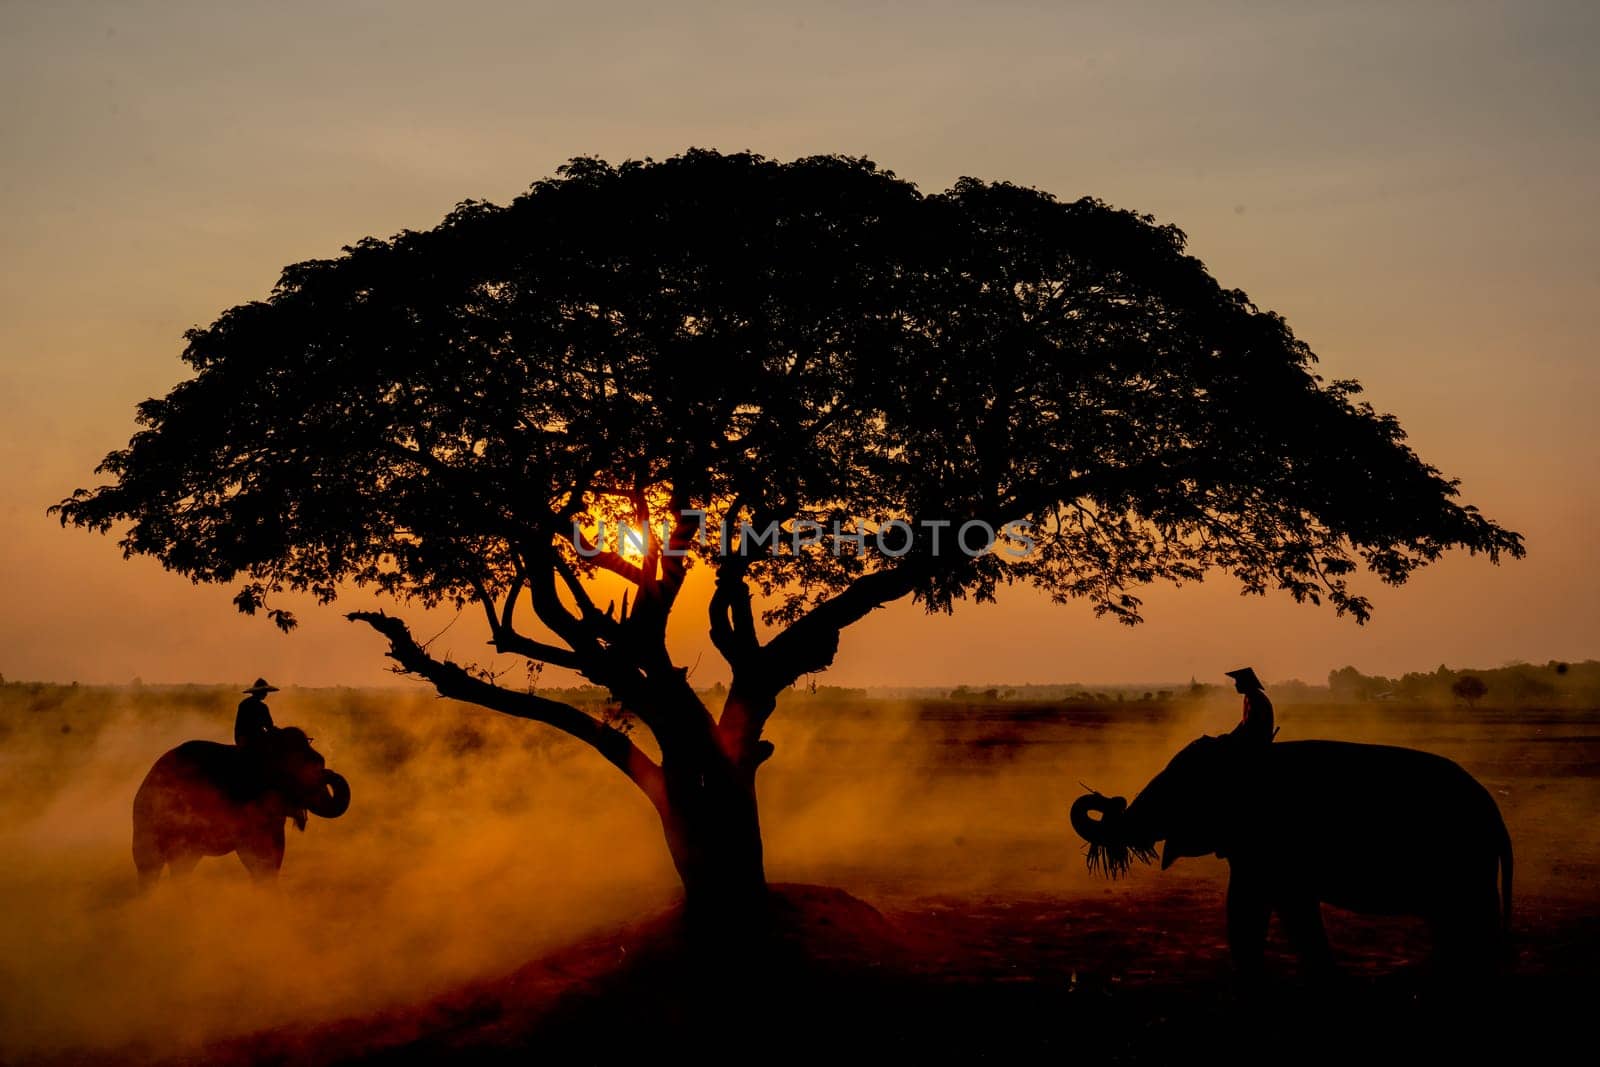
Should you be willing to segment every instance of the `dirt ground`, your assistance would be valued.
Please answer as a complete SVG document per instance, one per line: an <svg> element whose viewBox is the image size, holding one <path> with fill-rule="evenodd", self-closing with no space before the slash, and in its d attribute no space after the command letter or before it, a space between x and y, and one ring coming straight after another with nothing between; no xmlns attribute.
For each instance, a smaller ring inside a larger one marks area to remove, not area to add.
<svg viewBox="0 0 1600 1067"><path fill-rule="evenodd" d="M129 899L125 806L145 766L175 738L226 734L226 696L191 692L177 713L170 694L4 696L6 852L17 859L0 880L0 1062L497 1062L535 1058L603 1063L672 1051L699 1062L885 1057L1007 1063L1090 1055L1109 1062L1164 1062L1196 1052L1222 1059L1328 1061L1525 1056L1588 1043L1600 942L1600 711L1407 708L1388 705L1279 707L1283 737L1333 737L1414 745L1458 759L1496 794L1517 850L1514 969L1493 987L1461 989L1432 972L1421 924L1325 911L1343 976L1331 986L1305 984L1276 936L1266 992L1235 989L1223 935L1224 863L1185 860L1167 872L1141 867L1116 884L1089 877L1064 812L1084 785L1130 796L1187 739L1231 725L1232 703L1043 706L849 703L787 708L773 724L777 752L761 780L769 873L777 884L781 951L688 950L676 932L671 881L654 827L618 780L525 728L443 706L364 694L284 694L357 791L350 815L294 836L280 886L259 891L227 860L208 861L188 883L164 883L149 899Z"/></svg>

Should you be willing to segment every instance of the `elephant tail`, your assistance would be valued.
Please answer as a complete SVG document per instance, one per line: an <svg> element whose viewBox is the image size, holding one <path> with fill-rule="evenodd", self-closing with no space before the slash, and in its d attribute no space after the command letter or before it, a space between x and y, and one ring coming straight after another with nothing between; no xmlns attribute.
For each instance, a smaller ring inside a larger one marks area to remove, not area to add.
<svg viewBox="0 0 1600 1067"><path fill-rule="evenodd" d="M1506 933L1510 932L1512 916L1513 862L1513 852L1509 833L1502 820L1500 831L1501 835L1499 860L1500 870L1501 905L1503 929Z"/></svg>

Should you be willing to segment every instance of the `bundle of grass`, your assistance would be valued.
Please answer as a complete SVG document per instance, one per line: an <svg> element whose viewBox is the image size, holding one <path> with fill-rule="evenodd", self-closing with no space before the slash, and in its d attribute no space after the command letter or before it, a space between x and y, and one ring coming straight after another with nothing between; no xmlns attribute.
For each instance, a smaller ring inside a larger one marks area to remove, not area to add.
<svg viewBox="0 0 1600 1067"><path fill-rule="evenodd" d="M1130 840L1121 824L1127 805L1126 798L1108 797L1092 790L1073 802L1070 815L1073 827L1088 844L1086 860L1089 871L1115 879L1126 873L1134 860L1144 863L1152 862L1156 855L1150 844Z"/></svg>

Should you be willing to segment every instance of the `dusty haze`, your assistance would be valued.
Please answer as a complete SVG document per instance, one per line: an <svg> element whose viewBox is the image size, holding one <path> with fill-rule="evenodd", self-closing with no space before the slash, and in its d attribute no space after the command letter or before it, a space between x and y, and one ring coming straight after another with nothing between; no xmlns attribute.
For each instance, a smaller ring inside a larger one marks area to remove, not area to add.
<svg viewBox="0 0 1600 1067"><path fill-rule="evenodd" d="M278 721L302 725L355 790L349 814L289 835L288 858L276 889L252 887L234 857L206 860L192 877L135 900L128 844L131 795L158 754L188 737L227 738L235 695L221 690L102 689L0 686L0 827L0 1060L74 1050L180 1052L227 1035L356 1015L421 999L471 979L497 977L590 931L633 921L670 903L677 890L653 811L607 764L550 730L435 699L423 692L289 691L273 697ZM1089 877L1064 812L1084 784L1129 796L1189 738L1229 727L1238 713L1231 693L1196 703L1054 706L938 701L918 705L795 697L772 723L777 753L759 777L771 878L841 886L889 913L914 916L940 937L939 908L1025 908L1042 899L1063 910L1062 941L1075 934L1072 902L1105 902L1106 885ZM1458 758L1494 789L1516 837L1519 927L1537 930L1565 913L1590 914L1600 859L1600 756L1591 742L1596 713L1280 706L1286 736L1337 736L1413 743ZM1164 874L1140 869L1118 890L1136 913L1150 894L1191 887L1195 923L1221 937L1222 863L1188 860ZM1188 947L1190 968L1226 974L1221 947Z"/></svg>

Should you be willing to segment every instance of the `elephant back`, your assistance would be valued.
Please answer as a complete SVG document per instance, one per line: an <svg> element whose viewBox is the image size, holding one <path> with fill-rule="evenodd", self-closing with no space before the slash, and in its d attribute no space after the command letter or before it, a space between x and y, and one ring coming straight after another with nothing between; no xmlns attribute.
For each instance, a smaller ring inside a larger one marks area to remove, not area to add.
<svg viewBox="0 0 1600 1067"><path fill-rule="evenodd" d="M245 802L260 794L264 787L262 775L236 746L203 740L190 740L179 745L162 755L152 767L141 786L135 802L138 808L140 798L155 792L188 792L198 788L210 788L237 802Z"/></svg>

